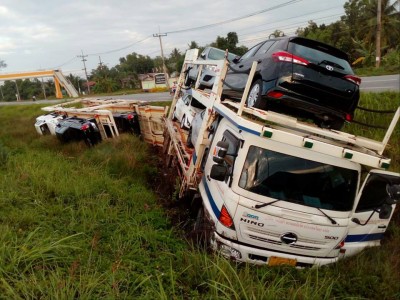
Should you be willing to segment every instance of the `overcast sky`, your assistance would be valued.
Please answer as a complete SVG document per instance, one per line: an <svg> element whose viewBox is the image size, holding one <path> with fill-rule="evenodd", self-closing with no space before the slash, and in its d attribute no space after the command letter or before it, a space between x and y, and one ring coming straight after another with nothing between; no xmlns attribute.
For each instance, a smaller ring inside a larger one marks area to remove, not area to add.
<svg viewBox="0 0 400 300"><path fill-rule="evenodd" d="M110 68L119 63L119 58L133 52L154 57L160 54L159 39L152 36L156 33L169 33L162 38L165 56L168 56L176 46L183 54L192 40L203 46L214 41L218 35L225 37L227 33L233 31L238 34L240 44L249 47L266 38L276 29L282 30L287 35L293 35L297 28L307 26L307 21L312 20L319 24L329 24L339 19L344 13L343 6L346 0L269 0L265 1L255 0L196 0L184 1L150 0L146 1L128 0L0 0L0 60L4 60L7 66L1 73L60 68L65 75L72 73L83 77L83 63L77 56L83 54L88 55L86 63L89 72L98 66L100 58Z"/></svg>

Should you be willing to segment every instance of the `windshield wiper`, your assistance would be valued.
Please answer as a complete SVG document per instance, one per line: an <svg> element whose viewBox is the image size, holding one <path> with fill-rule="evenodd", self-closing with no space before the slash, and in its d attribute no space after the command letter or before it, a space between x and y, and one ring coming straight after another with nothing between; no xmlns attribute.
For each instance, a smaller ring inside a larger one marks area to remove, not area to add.
<svg viewBox="0 0 400 300"><path fill-rule="evenodd" d="M318 207L314 207L318 210L331 221L332 224L338 224L333 218L328 215L323 211L319 208Z"/></svg>
<svg viewBox="0 0 400 300"><path fill-rule="evenodd" d="M279 199L268 203L258 204L254 206L256 209L257 209L268 206L269 205L277 202L281 200Z"/></svg>

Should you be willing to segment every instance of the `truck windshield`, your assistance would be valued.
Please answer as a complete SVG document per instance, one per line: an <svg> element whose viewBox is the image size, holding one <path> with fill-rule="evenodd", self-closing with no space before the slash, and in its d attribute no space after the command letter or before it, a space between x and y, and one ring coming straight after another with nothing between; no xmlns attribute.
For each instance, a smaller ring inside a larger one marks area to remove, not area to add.
<svg viewBox="0 0 400 300"><path fill-rule="evenodd" d="M343 211L348 211L352 209L355 196L358 178L358 172L355 170L347 169L280 153L254 146L250 146L239 182L239 186L248 191L261 195L285 201L328 210Z"/></svg>

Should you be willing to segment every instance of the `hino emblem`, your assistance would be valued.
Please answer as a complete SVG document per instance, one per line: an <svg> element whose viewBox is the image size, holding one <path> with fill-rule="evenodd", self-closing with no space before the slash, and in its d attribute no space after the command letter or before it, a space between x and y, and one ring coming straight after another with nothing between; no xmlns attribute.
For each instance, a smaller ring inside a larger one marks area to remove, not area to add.
<svg viewBox="0 0 400 300"><path fill-rule="evenodd" d="M297 238L298 239L296 234L292 233L288 232L290 233L286 233L281 236L280 239L282 242L289 245L294 244L297 242Z"/></svg>
<svg viewBox="0 0 400 300"><path fill-rule="evenodd" d="M330 71L333 71L334 68L332 66L328 65L326 65L326 69Z"/></svg>

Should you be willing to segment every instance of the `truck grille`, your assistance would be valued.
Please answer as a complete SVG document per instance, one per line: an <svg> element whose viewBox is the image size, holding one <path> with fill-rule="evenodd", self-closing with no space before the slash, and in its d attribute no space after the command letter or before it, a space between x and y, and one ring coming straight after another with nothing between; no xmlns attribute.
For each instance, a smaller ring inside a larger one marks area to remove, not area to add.
<svg viewBox="0 0 400 300"><path fill-rule="evenodd" d="M299 249L316 251L322 249L321 246L325 245L327 242L314 240L299 237L296 244L289 245L285 244L280 240L281 234L279 233L269 231L257 228L244 226L240 229L243 235L251 239L263 242L276 245L283 245Z"/></svg>

